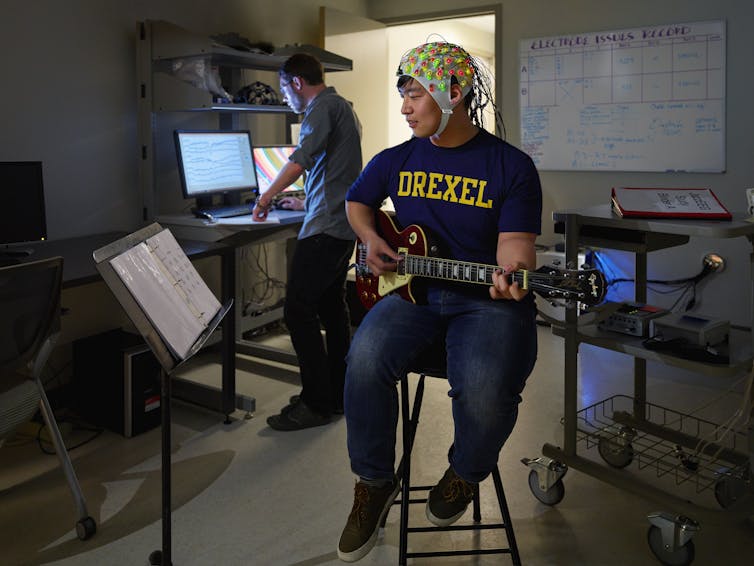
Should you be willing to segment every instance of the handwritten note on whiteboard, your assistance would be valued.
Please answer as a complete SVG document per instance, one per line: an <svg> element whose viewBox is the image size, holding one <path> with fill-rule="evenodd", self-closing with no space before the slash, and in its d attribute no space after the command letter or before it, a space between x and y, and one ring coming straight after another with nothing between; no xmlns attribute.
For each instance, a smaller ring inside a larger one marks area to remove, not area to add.
<svg viewBox="0 0 754 566"><path fill-rule="evenodd" d="M725 30L723 21L708 21L520 40L521 145L541 170L689 171L698 172L720 172L725 170Z"/></svg>

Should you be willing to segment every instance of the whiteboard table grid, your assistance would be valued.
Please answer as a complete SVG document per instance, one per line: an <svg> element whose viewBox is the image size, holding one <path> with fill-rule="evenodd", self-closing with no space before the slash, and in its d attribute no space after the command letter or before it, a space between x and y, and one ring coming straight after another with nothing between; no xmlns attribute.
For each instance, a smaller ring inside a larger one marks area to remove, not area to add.
<svg viewBox="0 0 754 566"><path fill-rule="evenodd" d="M521 40L520 46L520 84L522 147L542 170L690 171L720 172L725 169L724 131L725 39L724 21L709 21Z"/></svg>

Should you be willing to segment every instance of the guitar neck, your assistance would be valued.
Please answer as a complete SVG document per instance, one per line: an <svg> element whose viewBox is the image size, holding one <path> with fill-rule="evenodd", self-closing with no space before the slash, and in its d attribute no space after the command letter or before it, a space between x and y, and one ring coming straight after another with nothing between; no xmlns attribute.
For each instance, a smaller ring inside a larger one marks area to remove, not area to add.
<svg viewBox="0 0 754 566"><path fill-rule="evenodd" d="M478 284L489 286L493 284L491 275L502 268L497 266L432 257L406 254L400 268L401 274L445 280ZM513 282L518 282L523 289L530 288L529 270L518 270L510 274Z"/></svg>

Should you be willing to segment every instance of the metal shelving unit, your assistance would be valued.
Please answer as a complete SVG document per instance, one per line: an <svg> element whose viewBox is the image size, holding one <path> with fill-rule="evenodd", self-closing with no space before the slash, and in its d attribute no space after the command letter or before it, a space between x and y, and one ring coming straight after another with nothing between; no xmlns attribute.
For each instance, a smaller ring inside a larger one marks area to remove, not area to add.
<svg viewBox="0 0 754 566"><path fill-rule="evenodd" d="M217 130L242 128L241 117L246 114L278 114L286 120L286 126L299 118L286 105L257 105L229 103L212 93L206 81L213 76L212 69L217 69L222 87L236 93L243 85L243 70L276 72L288 57L295 52L308 52L318 57L326 72L352 70L352 60L310 45L297 45L278 48L271 54L232 48L220 44L207 35L193 32L166 21L147 20L136 23L137 47L136 51L138 135L138 180L143 209L142 218L145 223L154 221L159 213L163 217L178 211L158 210L156 188L157 139L163 115L170 113L208 113L217 116ZM236 340L236 328L241 336L244 322L240 308L232 306L223 329L233 336L231 351L224 353L221 391L186 381L176 393L195 402L219 396L227 416L239 402L235 394L235 352L241 347ZM252 231L207 229L200 221L201 228L193 230L193 237L203 241L219 241L235 247L232 258L224 263L222 280L231 296L239 289L240 276L235 267L241 265L238 248L250 242L261 243L267 238L295 237L296 231L286 225ZM255 399L244 399L242 405L245 410L254 411ZM187 77L175 70L181 66L196 71ZM175 159L172 153L162 159ZM181 227L172 227L180 233Z"/></svg>
<svg viewBox="0 0 754 566"><path fill-rule="evenodd" d="M220 102L206 86L183 80L179 73L174 72L177 65L196 63L207 79L210 69L216 68L223 85L233 93L242 87L243 70L276 71L292 53L302 51L311 53L319 58L326 72L353 70L351 60L311 45L283 46L271 54L239 50L220 45L208 36L190 31L169 22L158 20L137 21L138 140L140 149L139 170L139 184L141 191L144 222L152 221L156 218L155 174L157 118L161 113L178 112L210 112L218 115L218 129L234 129L240 126L240 116L246 113L279 114L291 123L297 117L287 105L255 105Z"/></svg>
<svg viewBox="0 0 754 566"><path fill-rule="evenodd" d="M724 513L732 520L742 520L754 514L754 423L745 430L735 430L681 411L651 403L647 398L647 360L671 365L714 378L731 377L751 371L754 354L753 332L733 331L729 343L729 364L717 364L693 361L644 348L640 339L601 331L594 325L579 323L576 304L567 306L564 325L552 328L555 334L564 338L564 388L563 445L544 444L541 457L522 460L530 468L529 483L534 495L545 504L556 505L565 495L563 477L570 466L618 487L668 506L675 512L650 513L649 544L656 557L664 564L690 564L694 559L693 536L701 524L690 517L702 509L688 499L688 493L712 493L721 509L705 509L704 513ZM617 218L607 205L553 213L556 230L565 234L566 262L576 264L579 246L587 245L633 252L635 256L635 301L646 303L647 256L649 252L685 244L692 237L725 238L745 237L754 248L754 224L741 214L736 214L731 222ZM633 356L634 391L632 396L616 395L582 408L578 408L578 349L583 343ZM750 256L752 297L754 293L754 257ZM595 459L595 451L607 466Z"/></svg>

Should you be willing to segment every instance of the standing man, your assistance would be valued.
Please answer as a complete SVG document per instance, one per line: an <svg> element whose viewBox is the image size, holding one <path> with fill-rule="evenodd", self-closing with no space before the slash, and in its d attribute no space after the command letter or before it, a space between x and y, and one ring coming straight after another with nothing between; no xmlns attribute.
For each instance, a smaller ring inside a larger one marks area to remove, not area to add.
<svg viewBox="0 0 754 566"><path fill-rule="evenodd" d="M253 213L254 220L264 220L272 204L273 197L294 182L306 170L305 199L287 198L281 200L282 207L306 212L292 259L286 291L284 317L299 363L302 389L280 413L267 419L269 426L277 430L292 431L328 424L334 413L343 413L343 390L346 356L350 342L350 321L345 295L345 279L355 240L345 213L345 194L362 169L360 123L350 103L324 84L322 64L312 55L297 53L288 58L279 71L280 89L287 103L295 112L304 114L298 146L269 188L257 200ZM326 330L326 340L322 339L321 328Z"/></svg>
<svg viewBox="0 0 754 566"><path fill-rule="evenodd" d="M446 258L500 266L490 287L425 278L426 300L417 305L392 293L375 304L362 320L349 349L345 393L348 450L352 471L358 476L353 507L338 545L339 559L351 563L365 556L375 544L381 523L400 488L394 471L398 397L396 383L422 350L444 337L454 429L448 467L429 495L425 515L437 526L448 526L462 516L472 498L472 486L487 477L496 465L501 449L515 425L521 392L536 360L537 344L534 298L505 275L518 269L536 268L535 237L540 233L542 208L540 180L532 160L523 152L483 129L482 109L491 101L489 81L480 65L459 46L442 42L424 44L406 53L399 63L397 88L402 100L401 111L413 133L412 139L378 154L367 166L347 194L348 221L366 248L366 263L374 276L393 271L401 258L377 230L374 212L388 196L392 199L400 226L417 224L436 236L447 248Z"/></svg>

